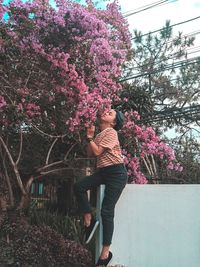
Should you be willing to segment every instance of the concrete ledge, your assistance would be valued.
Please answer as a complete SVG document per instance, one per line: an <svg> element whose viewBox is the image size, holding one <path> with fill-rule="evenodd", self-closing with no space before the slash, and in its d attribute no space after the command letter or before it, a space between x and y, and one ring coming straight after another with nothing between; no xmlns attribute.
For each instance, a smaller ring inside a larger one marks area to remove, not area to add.
<svg viewBox="0 0 200 267"><path fill-rule="evenodd" d="M200 267L200 185L127 185L119 201L116 206L115 215L115 227L112 246L113 258L109 265L115 266L138 267ZM101 249L102 237L102 229L100 226L97 241L97 258ZM101 186L98 196L99 207L102 200L104 187Z"/></svg>

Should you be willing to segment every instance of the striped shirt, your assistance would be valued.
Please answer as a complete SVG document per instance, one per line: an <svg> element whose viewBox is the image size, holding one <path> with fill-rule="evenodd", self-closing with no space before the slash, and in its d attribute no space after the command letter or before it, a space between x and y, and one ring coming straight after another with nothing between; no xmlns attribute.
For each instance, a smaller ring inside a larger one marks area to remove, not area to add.
<svg viewBox="0 0 200 267"><path fill-rule="evenodd" d="M112 165L123 163L123 159L117 133L113 128L107 128L105 129L97 135L94 141L95 142L97 146L100 146L106 149L104 151L101 155L97 156L97 168L100 168Z"/></svg>

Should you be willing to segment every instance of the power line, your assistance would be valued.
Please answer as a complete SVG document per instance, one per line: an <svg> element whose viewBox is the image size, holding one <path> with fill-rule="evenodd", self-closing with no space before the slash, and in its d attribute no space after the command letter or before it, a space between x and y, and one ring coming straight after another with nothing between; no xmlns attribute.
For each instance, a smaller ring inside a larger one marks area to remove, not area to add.
<svg viewBox="0 0 200 267"><path fill-rule="evenodd" d="M190 32L180 37L182 38L180 39L184 38L189 37L191 36L200 34L200 30L195 30L197 31ZM173 38L169 39L164 45L168 45L167 44L169 45L175 41L175 39ZM196 46L192 47L189 47L185 49L186 53L188 50L192 50L197 48L200 46ZM176 57L176 54L175 52L174 54L171 55L175 55L174 57L168 58L169 59L174 59ZM187 55L194 53L196 53L194 52L191 52L187 53ZM153 47L150 48L153 49L158 48L155 46ZM135 68L129 68L132 69L137 69L138 67L133 67ZM140 66L141 67L146 66L144 65L148 65L148 62L147 64ZM196 52L198 52L200 51L197 50Z"/></svg>
<svg viewBox="0 0 200 267"><path fill-rule="evenodd" d="M128 77L124 79L119 81L119 82L123 82L129 80L138 78L153 74L159 73L159 72L172 69L179 68L180 68L181 65L179 65L185 62L178 62L178 63L174 65L172 63L170 66L170 64L164 68L159 70L154 70L150 72L147 72L142 74L138 74L134 76ZM187 61L189 62L183 66L187 66L192 64L197 63L197 61L193 61L191 62Z"/></svg>
<svg viewBox="0 0 200 267"><path fill-rule="evenodd" d="M138 13L142 12L157 6L162 6L160 5L171 3L171 0L169 3L169 0L162 0L164 1L159 1L145 6L141 7L142 8L137 11L132 10L134 11L128 11L124 13L123 12L124 17L126 17L137 14ZM127 13L129 14L124 14Z"/></svg>
<svg viewBox="0 0 200 267"><path fill-rule="evenodd" d="M185 52L190 51L186 54L188 55L200 52L200 46L194 46L196 47L191 47L185 50L187 51ZM150 64L148 63L138 66L127 68L124 69L124 72L128 72L130 70L137 70L138 68L142 68L147 66ZM178 53L176 53L168 55L168 58L165 60L172 60L176 58L176 54ZM154 67L163 62L162 60L154 63ZM174 63L180 62L182 61L178 61ZM166 65L169 66L169 65L170 64ZM195 51L192 51L193 50Z"/></svg>
<svg viewBox="0 0 200 267"><path fill-rule="evenodd" d="M194 47L189 47L185 49L185 52L187 52L187 56L192 54L196 54L196 53L200 52L200 46L192 46ZM139 68L141 68L149 65L149 63L148 63L138 66L131 67L127 67L124 69L124 73L131 71L136 70ZM200 30L195 30L197 31L190 32L182 36L181 35L181 39L187 37L195 35L200 34ZM178 53L176 53L168 55L168 60L171 60L176 58L176 54ZM167 41L165 44L165 45L169 44L168 45L174 41L174 40L172 37L171 40ZM155 65L153 66L157 65L163 61L159 61L161 62L155 62ZM157 48L155 47L151 47L151 49Z"/></svg>
<svg viewBox="0 0 200 267"><path fill-rule="evenodd" d="M170 28L183 24L196 20L200 18L200 16L187 20L171 25L169 25ZM162 28L159 29L145 34L140 35L139 37L147 36L148 35L154 33L159 32L164 29ZM138 39L137 38L137 37L133 37L132 40Z"/></svg>
<svg viewBox="0 0 200 267"><path fill-rule="evenodd" d="M119 82L123 82L129 80L138 78L153 74L161 72L167 70L178 68L180 68L183 63L185 67L186 66L193 64L198 63L199 57L195 57L190 59L180 61L175 63L169 64L162 69L158 70L153 70L149 72L137 74L133 76L125 78L119 81Z"/></svg>
<svg viewBox="0 0 200 267"><path fill-rule="evenodd" d="M150 64L148 63L141 65L128 68L124 69L124 72L128 72L129 70L134 71L132 70L136 70L140 68L146 67ZM200 52L200 46L196 46L192 48L191 48L189 52L188 51L187 55L193 54L199 52ZM179 63L182 63L183 61L187 61L191 59L184 59L186 60L176 61L170 64L168 63L166 66L166 67L169 66ZM176 58L176 53L172 54L170 54L166 60L172 60ZM162 63L164 61L162 60L160 61L158 61L154 63L154 67ZM200 56L196 56L198 57L195 57L197 60ZM190 49L186 50L186 53L188 50ZM195 51L190 51L193 50Z"/></svg>
<svg viewBox="0 0 200 267"><path fill-rule="evenodd" d="M190 52L189 54L188 52L188 56L190 54L194 54L200 52L200 48L199 50Z"/></svg>
<svg viewBox="0 0 200 267"><path fill-rule="evenodd" d="M188 34L185 34L180 37L181 39L187 37L195 36L199 34L200 34L200 30L195 30L197 31L186 33ZM165 43L169 44L167 43L172 43L174 40L174 38L171 38Z"/></svg>
<svg viewBox="0 0 200 267"><path fill-rule="evenodd" d="M127 15L127 13L134 12L142 9L150 6L157 3L157 4L163 1L164 0L160 1L162 0L155 2L145 5L141 7L139 7L135 9L127 11L122 13L122 15Z"/></svg>
<svg viewBox="0 0 200 267"><path fill-rule="evenodd" d="M186 119L191 121L196 120L196 121L200 119L200 105L194 105L189 107L175 108L169 108L165 110L160 111L156 111L153 113L145 114L145 118L140 120L142 121L140 122L157 122L165 120L171 120L177 118L181 119L182 118Z"/></svg>
<svg viewBox="0 0 200 267"><path fill-rule="evenodd" d="M180 77L175 78L171 79L169 79L169 76L162 76L164 77L168 77L166 78L168 79L163 81L162 79L162 83L161 81L162 85L169 83L176 82L177 81L181 82L181 81ZM171 93L172 95L175 93ZM183 87L183 84L182 85Z"/></svg>
<svg viewBox="0 0 200 267"><path fill-rule="evenodd" d="M200 34L200 30L195 30L197 31L190 32L181 36L181 37L178 38L182 39L188 37L195 36L199 34ZM170 44L174 41L176 40L174 39L175 37L174 38L172 37L167 41L166 40L165 44ZM155 46L151 48L157 48Z"/></svg>

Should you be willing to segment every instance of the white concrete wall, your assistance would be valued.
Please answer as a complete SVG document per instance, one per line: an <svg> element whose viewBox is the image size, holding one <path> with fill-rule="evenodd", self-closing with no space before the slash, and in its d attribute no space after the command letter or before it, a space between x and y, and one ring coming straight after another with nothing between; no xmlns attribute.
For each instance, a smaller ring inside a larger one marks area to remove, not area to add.
<svg viewBox="0 0 200 267"><path fill-rule="evenodd" d="M110 265L120 264L129 267L200 267L200 185L133 185L129 184L126 187L119 201L116 206L115 215L115 228L111 250L113 253L113 259L110 263ZM97 258L101 249L102 237L102 227L100 227L98 232L96 256ZM99 194L99 207L103 196L103 186L101 186Z"/></svg>

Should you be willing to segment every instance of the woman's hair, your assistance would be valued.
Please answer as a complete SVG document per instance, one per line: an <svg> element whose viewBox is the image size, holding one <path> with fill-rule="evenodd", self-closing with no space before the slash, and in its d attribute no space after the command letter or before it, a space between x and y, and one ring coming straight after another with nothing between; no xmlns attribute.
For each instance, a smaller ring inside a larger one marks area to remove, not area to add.
<svg viewBox="0 0 200 267"><path fill-rule="evenodd" d="M115 121L116 123L114 127L114 129L118 131L119 130L123 127L124 120L124 116L122 112L117 110L116 111L116 117Z"/></svg>

